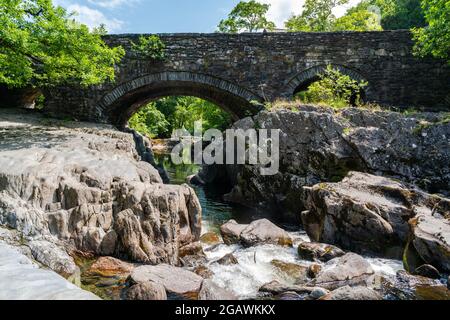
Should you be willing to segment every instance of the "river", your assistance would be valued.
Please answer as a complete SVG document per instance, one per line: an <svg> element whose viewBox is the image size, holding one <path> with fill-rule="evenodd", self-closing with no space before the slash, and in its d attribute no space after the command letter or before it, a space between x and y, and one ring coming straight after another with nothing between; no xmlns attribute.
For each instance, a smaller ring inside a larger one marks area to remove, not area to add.
<svg viewBox="0 0 450 320"><path fill-rule="evenodd" d="M262 245L249 248L245 248L240 245L233 245L229 246L224 244L209 246L204 244L204 250L208 260L208 268L214 273L212 280L221 287L232 291L241 299L253 299L259 297L258 290L262 285L274 280L287 284L293 284L294 280L284 273L275 268L271 261L276 260L308 266L311 262L299 259L296 250L298 244L303 241L309 241L308 236L297 225L277 219L262 212L241 206L227 203L222 200L223 191L215 188L193 186L201 203L203 216L202 233L215 232L219 234L218 230L221 224L231 219L235 220L239 223L248 223L259 218L267 218L289 232L294 241L293 248L274 245ZM173 184L180 184L185 183L186 177L199 171L199 165L174 165L170 160L170 155L155 155L158 164L163 164ZM376 272L389 277L395 276L396 272L403 269L402 261L385 259L366 257ZM239 263L234 265L223 265L213 262L229 253L233 253Z"/></svg>

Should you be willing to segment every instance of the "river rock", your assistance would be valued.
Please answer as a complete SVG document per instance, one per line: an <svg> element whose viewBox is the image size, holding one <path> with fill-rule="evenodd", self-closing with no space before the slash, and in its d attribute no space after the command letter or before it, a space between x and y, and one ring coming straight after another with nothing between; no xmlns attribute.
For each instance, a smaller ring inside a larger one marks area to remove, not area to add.
<svg viewBox="0 0 450 320"><path fill-rule="evenodd" d="M202 285L198 296L198 300L237 300L237 296L235 295L231 292L216 285L213 281L209 280L203 280Z"/></svg>
<svg viewBox="0 0 450 320"><path fill-rule="evenodd" d="M319 261L326 262L337 257L344 256L345 252L335 246L321 243L305 242L299 243L298 250L299 258L311 261Z"/></svg>
<svg viewBox="0 0 450 320"><path fill-rule="evenodd" d="M79 269L76 265L72 257L67 254L67 252L60 247L53 243L46 241L41 240L37 241L38 240L29 242L28 246L30 247L33 258L37 261L48 267L54 271L67 278L77 273L79 273Z"/></svg>
<svg viewBox="0 0 450 320"><path fill-rule="evenodd" d="M126 300L167 300L167 296L166 291L164 286L158 283L147 281L148 282L139 283L132 286L126 290L125 297Z"/></svg>
<svg viewBox="0 0 450 320"><path fill-rule="evenodd" d="M423 265L421 265L421 266L415 269L415 274L425 277L433 279L439 279L442 277L441 276L438 270L432 266L427 264Z"/></svg>
<svg viewBox="0 0 450 320"><path fill-rule="evenodd" d="M205 279L209 279L213 277L214 273L206 266L205 265L201 265L194 268L193 272Z"/></svg>
<svg viewBox="0 0 450 320"><path fill-rule="evenodd" d="M329 294L329 291L323 288L318 288L320 287L316 288L310 293L309 297L315 300L319 299Z"/></svg>
<svg viewBox="0 0 450 320"><path fill-rule="evenodd" d="M225 244L229 245L237 243L240 241L240 237L242 232L248 225L243 224L239 224L234 220L229 220L228 222L222 225L221 224L220 231Z"/></svg>
<svg viewBox="0 0 450 320"><path fill-rule="evenodd" d="M304 300L304 297L301 295L295 292L291 292L287 291L289 292L284 292L276 296L275 299L285 301L293 301Z"/></svg>
<svg viewBox="0 0 450 320"><path fill-rule="evenodd" d="M88 274L98 275L104 277L111 277L120 275L122 277L127 277L132 271L134 267L133 264L128 263L112 257L100 257L95 261L87 271Z"/></svg>
<svg viewBox="0 0 450 320"><path fill-rule="evenodd" d="M141 266L134 269L130 276L130 280L132 284L138 284L148 282L148 281L163 285L168 293L189 298L196 298L200 290L203 278L194 273L182 268L175 267L165 264L161 264L154 266Z"/></svg>
<svg viewBox="0 0 450 320"><path fill-rule="evenodd" d="M319 299L321 300L382 300L382 298L379 293L378 293L372 289L365 287L358 286L356 287L345 286L332 291Z"/></svg>
<svg viewBox="0 0 450 320"><path fill-rule="evenodd" d="M434 210L433 214L427 212L422 214L420 214L410 221L410 225L413 231L413 243L415 248L422 259L427 263L445 272L450 272L450 200L441 200L441 204L442 206L444 201L447 201L447 213L440 214L438 210Z"/></svg>
<svg viewBox="0 0 450 320"><path fill-rule="evenodd" d="M204 256L203 248L200 242L195 242L184 246L179 249L179 256L182 258L186 256Z"/></svg>
<svg viewBox="0 0 450 320"><path fill-rule="evenodd" d="M450 290L438 280L428 278L416 275L412 275L403 270L397 272L395 279L392 281L383 281L383 290L385 295L393 299L408 300L450 300Z"/></svg>
<svg viewBox="0 0 450 320"><path fill-rule="evenodd" d="M0 114L0 226L18 230L26 241L43 240L56 244L63 250L65 246L75 246L77 250L97 255L108 255L146 263L178 263L178 251L180 247L199 240L201 229L201 207L193 189L186 185L179 186L165 185L156 169L149 163L143 160L148 158L148 148L142 151L137 142L138 135L118 131L112 126L45 119L36 114L19 115L2 110Z"/></svg>
<svg viewBox="0 0 450 320"><path fill-rule="evenodd" d="M311 264L308 268L308 277L313 279L316 278L317 274L322 270L322 266L320 264L314 263L315 264Z"/></svg>
<svg viewBox="0 0 450 320"><path fill-rule="evenodd" d="M281 294L285 292L295 292L301 294L309 294L316 288L314 287L305 286L299 285L289 285L283 284L275 280L265 284L259 288L259 291L262 292L269 293L274 295Z"/></svg>
<svg viewBox="0 0 450 320"><path fill-rule="evenodd" d="M370 276L374 274L374 271L369 263L362 257L353 253L346 253L344 256L330 260L325 264L323 268L312 281L307 284L309 286L316 286L331 290L348 285L351 286L356 286L365 284L368 280Z"/></svg>
<svg viewBox="0 0 450 320"><path fill-rule="evenodd" d="M309 267L300 265L293 263L288 263L283 261L277 260L273 260L272 259L271 264L273 266L286 277L292 279L297 284L303 284L307 282L308 280L308 268Z"/></svg>
<svg viewBox="0 0 450 320"><path fill-rule="evenodd" d="M408 221L419 213L430 216L433 210L438 214L442 214L450 204L450 200L432 196L416 189L412 189L400 182L386 178L358 172L350 172L343 181L336 183L322 183L308 189L308 198L307 205L309 210L302 213L303 226L312 240L339 245L346 249L359 252L373 252L379 254L388 254L390 249L399 248L401 252L409 237L410 229ZM423 243L418 236L417 243ZM441 259L439 255L434 261Z"/></svg>
<svg viewBox="0 0 450 320"><path fill-rule="evenodd" d="M238 261L232 253L228 254L227 254L221 258L216 261L215 262L222 265L231 265L238 264Z"/></svg>
<svg viewBox="0 0 450 320"><path fill-rule="evenodd" d="M292 246L292 240L288 233L271 222L267 219L255 220L244 229L242 231L240 235L240 240L243 245L248 246L252 246L260 244L273 244L285 246Z"/></svg>
<svg viewBox="0 0 450 320"><path fill-rule="evenodd" d="M216 245L221 243L222 241L220 237L216 233L212 232L209 232L204 234L200 237L200 241L208 245Z"/></svg>

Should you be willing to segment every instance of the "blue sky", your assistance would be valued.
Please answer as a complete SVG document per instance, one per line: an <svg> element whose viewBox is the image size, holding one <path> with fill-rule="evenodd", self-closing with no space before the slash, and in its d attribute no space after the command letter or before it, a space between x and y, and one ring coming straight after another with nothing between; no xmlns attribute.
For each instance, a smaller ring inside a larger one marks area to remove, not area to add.
<svg viewBox="0 0 450 320"><path fill-rule="evenodd" d="M219 21L224 18L240 0L54 0L55 4L61 5L71 11L77 12L77 20L91 27L97 26L101 23L105 24L110 33L161 33L184 32L214 32ZM260 2L271 3L271 8L267 16L281 28L285 20L294 13L299 14L304 0L260 0ZM340 15L345 12L345 8L340 8L335 14ZM359 0L352 0L353 3Z"/></svg>

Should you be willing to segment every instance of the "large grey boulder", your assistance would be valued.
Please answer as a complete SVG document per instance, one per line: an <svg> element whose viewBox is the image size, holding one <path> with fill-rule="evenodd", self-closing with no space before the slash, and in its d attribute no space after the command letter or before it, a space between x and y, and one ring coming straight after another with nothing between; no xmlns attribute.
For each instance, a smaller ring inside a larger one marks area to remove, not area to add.
<svg viewBox="0 0 450 320"><path fill-rule="evenodd" d="M156 169L144 159L150 161L148 151L142 144L136 144L135 135L118 131L110 126L96 124L65 122L41 118L37 115L19 115L2 111L0 115L0 226L18 230L23 236L24 241L43 240L54 243L62 248L66 246L87 253L119 257L146 263L163 263L178 264L178 248L199 239L201 231L201 207L193 189L186 185L181 186L165 185ZM34 244L36 258L51 267L61 264L44 260Z"/></svg>
<svg viewBox="0 0 450 320"><path fill-rule="evenodd" d="M345 286L357 286L366 284L370 276L374 274L374 271L369 263L362 257L353 253L347 253L346 255L329 261L325 264L323 268L312 281L306 285L320 287L330 290L333 290Z"/></svg>
<svg viewBox="0 0 450 320"><path fill-rule="evenodd" d="M187 298L197 298L203 281L203 278L194 273L182 268L175 267L165 264L161 264L154 266L141 266L134 269L130 276L130 280L132 284L142 284L150 281L164 286L167 292L173 294Z"/></svg>
<svg viewBox="0 0 450 320"><path fill-rule="evenodd" d="M396 248L401 252L409 237L410 229L408 221L418 214L431 217L432 211L436 217L441 216L450 208L450 200L428 194L397 181L391 179L358 172L350 172L345 179L337 183L321 183L307 189L307 204L308 210L301 214L303 225L310 238L315 241L335 244L345 249L362 252L367 251L379 254L386 254ZM444 228L446 223L440 223L439 227ZM446 246L441 242L441 248ZM417 239L418 244L423 242ZM444 217L440 221L445 222ZM417 228L418 234L421 229ZM423 221L424 217L418 220ZM435 229L435 234L439 233Z"/></svg>
<svg viewBox="0 0 450 320"><path fill-rule="evenodd" d="M240 235L240 240L243 245L248 246L252 246L260 244L273 244L287 246L292 246L292 239L287 232L266 219L262 219L254 221L248 225L245 229L243 229Z"/></svg>
<svg viewBox="0 0 450 320"><path fill-rule="evenodd" d="M99 300L99 298L90 292L85 291L74 285L53 271L41 268L37 264L21 253L18 249L0 242L0 300Z"/></svg>

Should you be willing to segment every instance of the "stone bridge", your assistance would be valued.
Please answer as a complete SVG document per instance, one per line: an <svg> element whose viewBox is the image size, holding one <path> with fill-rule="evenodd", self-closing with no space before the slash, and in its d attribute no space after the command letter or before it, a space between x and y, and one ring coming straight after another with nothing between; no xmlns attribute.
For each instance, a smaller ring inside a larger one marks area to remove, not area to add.
<svg viewBox="0 0 450 320"><path fill-rule="evenodd" d="M450 68L445 62L429 58L423 59L414 57L411 52L413 44L409 31L387 31L381 32L297 33L213 34L165 34L160 36L167 47L165 61L154 61L137 56L131 49L131 41L137 42L140 35L112 35L104 38L109 45L122 45L128 52L118 68L115 82L88 88L65 87L52 89L45 92L47 99L46 111L57 116L70 116L78 119L123 125L138 108L148 101L171 95L188 95L203 98L217 104L230 113L237 119L257 112L262 105L256 103L281 99L289 99L317 79L317 75L329 64L355 79L367 81L368 85L364 95L365 99L379 104L409 107L413 106L431 109L450 109Z"/></svg>

